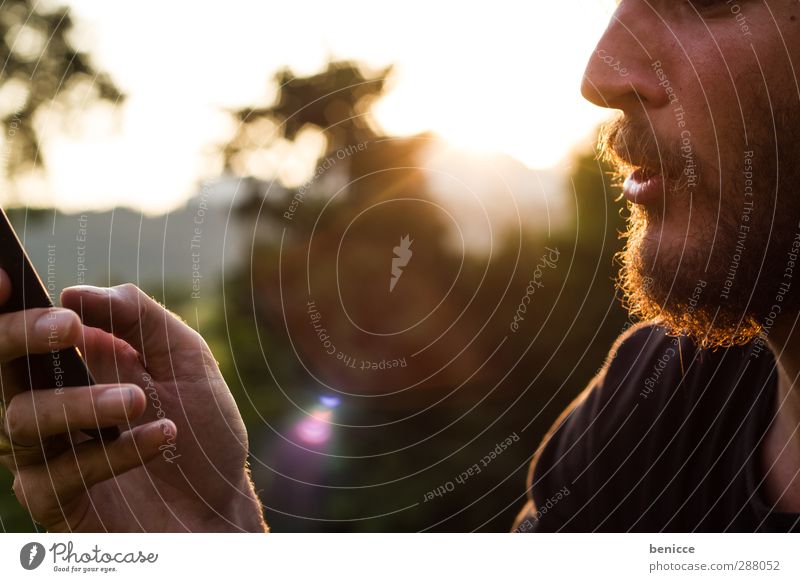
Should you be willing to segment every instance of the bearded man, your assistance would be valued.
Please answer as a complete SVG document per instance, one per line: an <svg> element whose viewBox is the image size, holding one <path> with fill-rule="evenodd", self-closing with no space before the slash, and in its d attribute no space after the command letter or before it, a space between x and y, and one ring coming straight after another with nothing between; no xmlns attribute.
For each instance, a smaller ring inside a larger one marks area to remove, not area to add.
<svg viewBox="0 0 800 582"><path fill-rule="evenodd" d="M800 7L796 0L622 0L588 65L582 89L588 101L620 112L603 132L602 150L619 171L630 218L619 281L628 309L642 321L619 337L601 371L555 423L536 453L530 476L529 500L516 520L514 531L798 531L800 518L800 333L794 330L800 307L800 115L800 85L795 75L800 55ZM0 315L0 363L79 344L100 384L59 391L27 389L5 381L0 409L0 462L14 473L14 492L35 520L53 531L267 531L246 464L248 441L239 412L203 338L131 284L115 288L73 287L61 294L64 309L32 310ZM110 444L69 438L79 430L126 424L133 427ZM10 279L0 270L0 302L9 296ZM147 403L155 394L170 418L161 417Z"/></svg>
<svg viewBox="0 0 800 582"><path fill-rule="evenodd" d="M800 386L800 331L794 331L800 306L800 117L796 113L800 99L795 71L800 63L800 7L796 1L666 0L621 0L586 69L581 92L588 101L620 112L601 134L600 151L617 169L630 212L619 280L627 308L643 321L620 336L600 373L560 417L539 447L529 476L530 500L516 521L515 531L698 531L779 532L800 530ZM621 66L609 67L608 54Z"/></svg>

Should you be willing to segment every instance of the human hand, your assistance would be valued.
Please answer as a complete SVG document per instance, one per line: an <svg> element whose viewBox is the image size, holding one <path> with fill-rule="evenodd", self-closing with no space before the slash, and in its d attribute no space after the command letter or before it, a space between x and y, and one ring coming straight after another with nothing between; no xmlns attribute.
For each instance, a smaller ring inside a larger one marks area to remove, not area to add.
<svg viewBox="0 0 800 582"><path fill-rule="evenodd" d="M65 289L61 298L64 309L36 309L0 315L0 364L3 370L3 398L7 406L3 428L16 446L38 446L38 452L0 456L0 462L14 473L14 494L35 520L51 531L91 532L96 531L267 531L246 466L248 439L239 411L211 353L200 335L132 284L110 288L82 286ZM11 363L28 353L46 353L71 346L79 346L98 385L92 386L30 390L11 373ZM123 431L118 440L104 443L86 438L79 429L115 425ZM11 280L0 269L0 304L7 299Z"/></svg>

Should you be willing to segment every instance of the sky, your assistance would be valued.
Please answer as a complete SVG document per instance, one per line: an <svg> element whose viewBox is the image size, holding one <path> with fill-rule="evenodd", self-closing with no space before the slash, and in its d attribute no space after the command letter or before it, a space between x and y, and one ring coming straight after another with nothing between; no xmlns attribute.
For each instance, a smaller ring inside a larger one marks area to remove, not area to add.
<svg viewBox="0 0 800 582"><path fill-rule="evenodd" d="M95 65L109 73L128 98L116 114L103 107L84 110L76 129L66 132L60 123L40 122L48 168L47 186L31 184L29 204L55 204L67 210L100 209L119 204L154 213L177 207L198 190L198 180L215 177L221 168L216 149L235 129L224 110L237 107L268 104L275 92L269 81L277 70L288 65L298 75L317 73L329 58L354 59L374 68L395 64L395 73L388 95L376 105L375 115L382 128L392 135L406 135L430 129L457 146L476 152L500 152L513 156L531 168L567 167L570 152L579 143L586 143L608 113L582 100L579 90L582 71L615 6L612 0L454 2L408 1L401 4L344 1L260 2L229 0L225 2L69 0L75 25L74 43L91 53Z"/></svg>

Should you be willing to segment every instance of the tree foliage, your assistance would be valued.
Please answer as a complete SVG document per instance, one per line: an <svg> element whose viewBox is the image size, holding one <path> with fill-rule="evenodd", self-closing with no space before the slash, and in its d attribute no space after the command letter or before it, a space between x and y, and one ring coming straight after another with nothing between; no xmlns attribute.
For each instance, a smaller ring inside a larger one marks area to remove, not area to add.
<svg viewBox="0 0 800 582"><path fill-rule="evenodd" d="M370 111L371 106L383 93L392 70L390 66L375 73L367 73L355 63L347 61L331 61L323 71L307 77L296 77L289 68L280 70L273 78L273 84L277 89L277 97L271 105L246 107L232 113L240 125L238 133L227 145L224 151L227 166L241 171L241 166L236 164L242 154L255 148L267 147L277 139L295 140L302 129L311 126L325 133L328 151L334 151L351 144L363 143L374 140L378 135Z"/></svg>
<svg viewBox="0 0 800 582"><path fill-rule="evenodd" d="M67 102L70 95L78 86L90 84L92 99L117 103L124 97L108 75L96 69L87 54L75 48L69 38L74 25L67 7L52 7L46 3L30 0L5 0L0 13L0 122L4 129L5 144L4 171L11 177L39 165L44 163L39 146L39 137L33 124L36 113L56 101Z"/></svg>
<svg viewBox="0 0 800 582"><path fill-rule="evenodd" d="M433 523L438 530L507 529L520 506L527 462L548 426L594 374L626 320L614 297L612 258L623 221L612 198L606 167L590 151L577 155L574 172L564 193L573 203L570 224L549 236L537 231L509 232L491 257L457 253L445 243L448 226L429 202L436 198L421 161L432 136L426 134L402 138L383 135L372 120L369 109L386 89L388 68L370 76L354 63L332 62L318 74L299 78L284 70L274 78L275 101L234 112L240 130L225 150L228 168L247 176L245 158L259 150L268 150L282 140L295 141L306 127L322 133L326 143L310 182L299 188L255 188L240 218L257 243L248 249L248 272L229 285L225 295L250 308L240 313L242 327L255 328L271 349L259 354L250 342L231 346L231 354L246 365L236 367L238 399L255 405L249 415L251 435L263 445L253 453L286 468L286 476L254 466L255 479L277 511L267 515L275 530L415 530ZM309 402L332 389L343 393L330 457L322 465L320 457L275 436L276 426L288 432L294 413L286 401ZM423 494L453 478L514 431L523 431L523 445L498 459L481 477L435 503L419 504ZM560 250L560 260L528 306L519 333L509 333L509 324L547 246ZM414 257L393 293L388 288L392 249L407 234L413 241ZM371 373L345 362L378 361L415 354L409 366ZM309 299L343 358L325 352L308 316ZM281 365L285 374L275 382L263 358ZM333 520L320 522L290 518L286 514L317 515ZM336 522L360 515L386 515L379 519ZM416 510L392 513L392 507L416 506ZM229 330L240 328L227 309ZM332 488L307 486L297 481L324 483ZM266 430L260 413L272 422Z"/></svg>

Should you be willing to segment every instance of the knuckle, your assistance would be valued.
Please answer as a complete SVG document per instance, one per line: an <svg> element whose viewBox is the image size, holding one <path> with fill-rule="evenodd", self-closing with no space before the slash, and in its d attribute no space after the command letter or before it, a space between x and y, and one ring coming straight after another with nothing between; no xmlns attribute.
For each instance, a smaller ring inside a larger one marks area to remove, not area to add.
<svg viewBox="0 0 800 582"><path fill-rule="evenodd" d="M127 343L122 343L115 345L115 351L118 355L119 358L123 361L129 360L133 361L140 360L140 354L134 347Z"/></svg>
<svg viewBox="0 0 800 582"><path fill-rule="evenodd" d="M93 445L92 450L86 450L86 455L80 455L78 461L74 462L71 468L72 475L71 480L73 487L84 488L88 489L97 484L112 478L115 474L114 468L119 464L119 459L121 455L120 444L117 440L103 450L100 444Z"/></svg>
<svg viewBox="0 0 800 582"><path fill-rule="evenodd" d="M84 477L84 473L75 460L75 456L70 454L65 457L63 456L56 461L50 463L49 471L49 476L50 480L55 487L56 483L61 489L71 488L73 484L80 481Z"/></svg>
<svg viewBox="0 0 800 582"><path fill-rule="evenodd" d="M30 505L28 502L28 497L25 492L30 490L30 484L25 477L26 473L22 472L16 474L12 486L12 490L19 503L26 511L30 511Z"/></svg>
<svg viewBox="0 0 800 582"><path fill-rule="evenodd" d="M54 493L54 486L45 482L32 473L20 473L15 480L14 485L14 491L18 501L25 511L27 511L34 521L41 523L48 521L49 514L53 513L53 508L61 506Z"/></svg>
<svg viewBox="0 0 800 582"><path fill-rule="evenodd" d="M47 404L47 401L43 399L39 399L39 404L37 405L35 418L36 430L41 431L45 431L64 424L62 417L66 416L66 411Z"/></svg>
<svg viewBox="0 0 800 582"><path fill-rule="evenodd" d="M126 282L115 286L112 288L121 293L130 294L134 294L138 292L139 288L134 284L130 282Z"/></svg>
<svg viewBox="0 0 800 582"><path fill-rule="evenodd" d="M137 299L144 294L142 290L136 285L132 283L128 282L113 287L112 289L120 296L124 299L129 300L133 300Z"/></svg>
<svg viewBox="0 0 800 582"><path fill-rule="evenodd" d="M146 307L148 297L137 285L128 282L116 286L112 288L114 293L121 302L130 305L136 306L140 313L140 315L143 315L143 311Z"/></svg>
<svg viewBox="0 0 800 582"><path fill-rule="evenodd" d="M23 399L30 399L29 393L25 392L14 397L6 408L4 418L5 427L3 427L9 436L13 438L15 434L19 434L25 423L25 415L23 410L24 404Z"/></svg>
<svg viewBox="0 0 800 582"><path fill-rule="evenodd" d="M206 358L211 355L211 351L205 340L199 332L184 322L181 322L184 327L184 330L186 334L187 342L191 344L198 354Z"/></svg>
<svg viewBox="0 0 800 582"><path fill-rule="evenodd" d="M148 297L139 287L132 283L123 283L123 284L112 287L114 301L116 304L115 308L125 314L122 321L117 331L123 334L130 333L134 333L138 329L142 329L146 320L147 312Z"/></svg>
<svg viewBox="0 0 800 582"><path fill-rule="evenodd" d="M72 468L70 480L68 482L78 487L86 486L87 494L89 488L102 480L101 476L101 472L97 466L100 463L107 462L104 460L94 460L85 462Z"/></svg>

